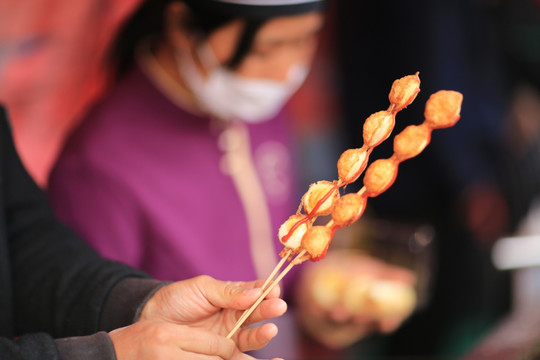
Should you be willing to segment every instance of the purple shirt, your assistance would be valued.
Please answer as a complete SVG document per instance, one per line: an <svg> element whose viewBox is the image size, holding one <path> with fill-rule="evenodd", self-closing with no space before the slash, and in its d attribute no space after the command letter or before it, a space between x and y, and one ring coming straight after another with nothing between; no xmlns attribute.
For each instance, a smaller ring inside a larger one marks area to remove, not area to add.
<svg viewBox="0 0 540 360"><path fill-rule="evenodd" d="M124 262L163 280L176 280L203 274L226 280L253 280L257 277L250 247L250 241L246 210L234 181L224 168L224 155L221 131L207 118L195 115L181 109L160 92L148 79L139 68L134 68L90 114L80 127L70 137L50 177L50 198L57 215L106 257ZM271 253L264 254L276 262L278 253L282 248L277 239L277 231L282 222L295 212L299 201L293 182L293 161L287 137L290 132L282 114L270 121L260 124L248 125L251 153L269 210L271 234Z"/></svg>

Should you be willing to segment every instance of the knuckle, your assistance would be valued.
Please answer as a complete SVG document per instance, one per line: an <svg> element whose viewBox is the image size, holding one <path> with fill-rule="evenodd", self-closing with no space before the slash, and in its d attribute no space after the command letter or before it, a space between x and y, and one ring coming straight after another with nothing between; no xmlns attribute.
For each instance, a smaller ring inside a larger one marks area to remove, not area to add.
<svg viewBox="0 0 540 360"><path fill-rule="evenodd" d="M207 342L208 353L211 354L219 354L219 350L220 348L218 340L214 337L208 337Z"/></svg>
<svg viewBox="0 0 540 360"><path fill-rule="evenodd" d="M212 277L208 275L199 275L194 278L197 283L202 283L200 284L205 285L212 281Z"/></svg>
<svg viewBox="0 0 540 360"><path fill-rule="evenodd" d="M237 292L237 288L231 282L227 282L225 285L224 290L224 295L228 297L232 296L233 295Z"/></svg>

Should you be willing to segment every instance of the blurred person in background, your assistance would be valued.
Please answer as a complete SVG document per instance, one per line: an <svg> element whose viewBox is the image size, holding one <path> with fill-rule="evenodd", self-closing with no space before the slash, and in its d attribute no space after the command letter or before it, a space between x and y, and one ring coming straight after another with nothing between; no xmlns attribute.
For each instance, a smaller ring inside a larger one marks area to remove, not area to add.
<svg viewBox="0 0 540 360"><path fill-rule="evenodd" d="M318 0L235 1L218 0L144 1L119 33L112 50L115 84L69 137L49 179L49 195L56 213L105 257L125 262L165 281L198 274L237 280L266 277L276 263L281 246L276 240L277 228L298 208L297 161L292 150L292 139L286 114L280 110L306 77L316 50L318 34L323 26L326 1ZM401 324L405 316L380 320L369 316L353 317L346 313L334 316L306 303L314 300L304 293L297 308L310 312L301 317L316 339L331 348L342 348L373 331L392 331ZM407 270L372 260L364 269L376 276L412 284L415 278ZM339 329L341 324L349 330L345 340L332 336L331 327L313 326L325 322ZM291 332L279 339L293 341L299 334ZM296 345L277 343L286 352ZM299 273L285 279L289 285Z"/></svg>
<svg viewBox="0 0 540 360"><path fill-rule="evenodd" d="M18 1L0 0L0 101L9 108L14 140L19 154L28 171L39 185L45 189L49 171L56 158L67 133L77 124L90 105L102 95L107 85L106 70L102 63L112 34L116 33L122 20L132 12L140 0L111 1L105 0L83 0L75 2L67 0L24 0Z"/></svg>
<svg viewBox="0 0 540 360"><path fill-rule="evenodd" d="M439 0L417 2L413 5L397 1L371 2L343 1L339 3L337 16L341 20L338 24L339 63L344 119L344 131L349 137L348 148L362 143L362 121L374 110L387 106L386 90L395 78L419 71L422 82L421 91L414 103L398 115L395 133L409 124L423 122L423 105L430 94L441 89L453 89L463 93L464 99L460 122L453 128L434 133L430 146L417 158L404 163L393 187L369 203L374 216L397 222L426 222L434 225L437 264L434 270L434 281L430 304L425 310L415 314L399 331L384 342L385 356L457 356L464 353L492 328L510 310L510 283L508 274L497 271L491 262L491 245L500 237L513 232L539 191L538 174L537 130L523 132L533 141L512 140L507 120L510 109L511 88L508 74L518 72L532 82L539 68L538 62L528 61L509 63L506 50L522 43L521 53L538 53L538 41L522 36L516 41L518 31L500 28L501 23L520 22L514 14L520 12L538 20L538 3L531 0L515 1L470 1ZM374 156L388 157L392 151L392 142L386 142L374 151ZM516 153L533 144L528 157Z"/></svg>

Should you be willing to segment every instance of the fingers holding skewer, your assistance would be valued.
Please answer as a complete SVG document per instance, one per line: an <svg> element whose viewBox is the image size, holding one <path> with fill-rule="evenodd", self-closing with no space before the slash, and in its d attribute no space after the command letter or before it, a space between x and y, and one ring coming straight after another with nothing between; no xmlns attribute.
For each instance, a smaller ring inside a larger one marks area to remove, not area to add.
<svg viewBox="0 0 540 360"><path fill-rule="evenodd" d="M306 255L304 250L298 254L294 260L290 262L286 268L277 276L263 292L254 304L248 309L244 312L227 336L227 338L231 338L246 321L264 299L272 290L295 265L300 264L296 260Z"/></svg>

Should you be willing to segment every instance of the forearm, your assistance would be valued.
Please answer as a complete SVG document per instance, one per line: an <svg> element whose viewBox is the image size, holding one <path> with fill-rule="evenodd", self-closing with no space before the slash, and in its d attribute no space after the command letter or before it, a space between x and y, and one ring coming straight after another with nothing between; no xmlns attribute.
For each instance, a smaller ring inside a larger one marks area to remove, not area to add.
<svg viewBox="0 0 540 360"><path fill-rule="evenodd" d="M55 340L60 360L84 360L89 359L116 360L115 350L112 342L108 334L104 332L98 332L98 333L88 336L64 338Z"/></svg>
<svg viewBox="0 0 540 360"><path fill-rule="evenodd" d="M99 330L100 317L107 298L114 287L124 279L148 276L122 264L106 261L84 243L69 229L58 222L49 207L45 195L27 174L16 153L6 124L3 120L0 124L2 185L1 190L5 216L7 247L9 253L15 320L14 334L45 332L57 337L92 334Z"/></svg>
<svg viewBox="0 0 540 360"><path fill-rule="evenodd" d="M0 337L0 358L5 358L17 360L31 360L35 359L46 360L78 360L95 359L116 360L115 350L109 336L105 331L129 325L133 323L147 300L160 288L166 284L152 279L138 278L126 278L118 283L109 294L102 313L100 329L104 330L88 336L80 336L55 339L50 335L45 333L37 333L24 335L14 340Z"/></svg>
<svg viewBox="0 0 540 360"><path fill-rule="evenodd" d="M0 338L0 358L4 359L21 360L82 360L91 359L116 360L115 352L109 337L104 331L90 336L69 338L54 340L50 335L43 333L38 333L25 335L15 340L4 338Z"/></svg>
<svg viewBox="0 0 540 360"><path fill-rule="evenodd" d="M90 248L86 251L69 241L55 250L54 246L59 244L51 238L51 241L44 240L41 244L16 252L13 263L15 312L17 316L16 330L18 334L33 332L46 332L55 337L78 336L91 334L100 330L110 330L101 328L100 321L109 295L117 285L127 278L143 278L148 276L118 263L106 261L92 254ZM127 325L114 320L113 324ZM37 270L35 264L40 264ZM127 300L130 294L125 294Z"/></svg>

